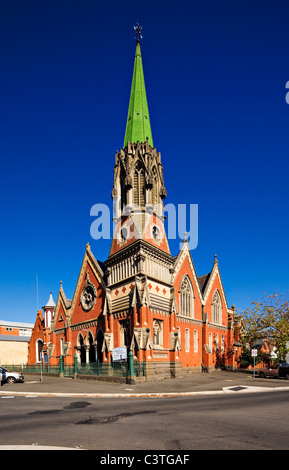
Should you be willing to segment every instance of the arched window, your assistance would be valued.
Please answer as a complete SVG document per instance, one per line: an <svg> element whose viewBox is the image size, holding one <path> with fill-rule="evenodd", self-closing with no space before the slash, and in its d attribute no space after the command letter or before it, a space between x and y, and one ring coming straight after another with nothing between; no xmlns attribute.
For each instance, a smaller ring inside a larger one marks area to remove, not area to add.
<svg viewBox="0 0 289 470"><path fill-rule="evenodd" d="M130 321L129 319L127 320L123 320L119 322L120 330L120 345L129 348L131 343L130 334Z"/></svg>
<svg viewBox="0 0 289 470"><path fill-rule="evenodd" d="M140 161L138 160L135 167L133 186L133 199L134 204L140 206L144 206L145 204L145 199L144 170L142 165Z"/></svg>
<svg viewBox="0 0 289 470"><path fill-rule="evenodd" d="M101 362L102 364L104 357L103 359L103 354L104 336L103 332L100 328L97 333L96 339L97 343L97 361Z"/></svg>
<svg viewBox="0 0 289 470"><path fill-rule="evenodd" d="M180 315L186 316L189 317L194 317L194 298L192 286L188 276L186 275L185 275L181 282L179 296L179 309Z"/></svg>
<svg viewBox="0 0 289 470"><path fill-rule="evenodd" d="M153 342L155 346L163 346L163 322L159 320L154 320L153 325Z"/></svg>
<svg viewBox="0 0 289 470"><path fill-rule="evenodd" d="M90 348L89 349L89 361L90 363L94 363L96 360L96 352L94 344L93 336L91 332L89 330L88 336L87 334L86 344L87 342L86 347Z"/></svg>
<svg viewBox="0 0 289 470"><path fill-rule="evenodd" d="M85 364L86 362L86 351L84 341L84 339L81 333L78 335L77 342L79 353L79 361L81 364Z"/></svg>
<svg viewBox="0 0 289 470"><path fill-rule="evenodd" d="M43 341L40 339L39 338L36 342L36 361L37 363L41 362L42 357Z"/></svg>
<svg viewBox="0 0 289 470"><path fill-rule="evenodd" d="M221 298L218 290L217 289L214 293L212 301L212 322L217 324L221 324L221 309L222 307L221 302Z"/></svg>

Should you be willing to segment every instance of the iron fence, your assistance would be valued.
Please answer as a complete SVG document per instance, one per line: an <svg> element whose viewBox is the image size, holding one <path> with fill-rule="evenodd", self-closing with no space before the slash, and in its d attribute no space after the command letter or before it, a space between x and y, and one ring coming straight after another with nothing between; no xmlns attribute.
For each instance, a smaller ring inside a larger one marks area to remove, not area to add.
<svg viewBox="0 0 289 470"><path fill-rule="evenodd" d="M14 372L20 372L28 374L31 373L40 374L42 368L42 373L54 375L59 375L59 369L60 371L59 365L51 366L47 364L43 364L41 368L41 364L26 364L22 365L10 364L8 365L2 365L2 368L3 367L9 371Z"/></svg>
<svg viewBox="0 0 289 470"><path fill-rule="evenodd" d="M94 363L89 363L85 364L77 365L77 374L82 375L88 375L107 376L111 376L126 377L127 373L127 363L123 362L107 363L96 362Z"/></svg>
<svg viewBox="0 0 289 470"><path fill-rule="evenodd" d="M39 365L41 364L28 364L20 365L12 364L1 366L12 372L14 371L29 375L29 373L34 374L54 375L58 376L62 372L65 377L71 377L75 374L93 376L93 375L107 377L126 377L129 373L127 360L122 362L118 362L102 363L101 362L89 363L73 365L55 365L51 366L48 364ZM136 377L145 377L145 362L134 361L134 373Z"/></svg>

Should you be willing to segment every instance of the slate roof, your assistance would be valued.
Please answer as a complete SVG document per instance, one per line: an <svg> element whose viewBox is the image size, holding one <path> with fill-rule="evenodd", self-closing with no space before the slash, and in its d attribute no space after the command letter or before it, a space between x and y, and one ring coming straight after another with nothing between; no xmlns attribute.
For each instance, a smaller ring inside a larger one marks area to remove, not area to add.
<svg viewBox="0 0 289 470"><path fill-rule="evenodd" d="M56 305L54 301L52 296L52 292L50 292L50 296L48 301L46 305L42 308L52 307L55 307Z"/></svg>
<svg viewBox="0 0 289 470"><path fill-rule="evenodd" d="M207 273L209 274L206 274L202 276L198 277L198 282L201 292L203 293L205 289L209 278L211 273Z"/></svg>
<svg viewBox="0 0 289 470"><path fill-rule="evenodd" d="M7 335L0 335L0 341L23 342L29 342L31 337L29 336L25 336Z"/></svg>

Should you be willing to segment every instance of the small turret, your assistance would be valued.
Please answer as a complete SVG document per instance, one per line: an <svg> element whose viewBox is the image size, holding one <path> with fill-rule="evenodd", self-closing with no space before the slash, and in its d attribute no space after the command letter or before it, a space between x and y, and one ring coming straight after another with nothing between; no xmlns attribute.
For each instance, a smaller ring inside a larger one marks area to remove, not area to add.
<svg viewBox="0 0 289 470"><path fill-rule="evenodd" d="M55 309L56 305L54 301L52 296L52 292L50 292L50 296L48 301L45 306L42 307L44 311L44 316L45 328L50 327L51 325L51 321L53 320L54 314Z"/></svg>

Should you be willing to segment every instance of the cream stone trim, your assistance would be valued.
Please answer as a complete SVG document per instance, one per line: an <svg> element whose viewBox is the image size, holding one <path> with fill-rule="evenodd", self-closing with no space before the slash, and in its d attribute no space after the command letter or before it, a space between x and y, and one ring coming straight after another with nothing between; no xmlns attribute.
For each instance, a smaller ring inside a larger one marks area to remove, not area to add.
<svg viewBox="0 0 289 470"><path fill-rule="evenodd" d="M80 331L83 329L91 328L93 327L97 327L99 322L97 321L99 320L92 320L85 322L81 322L77 324L72 325L71 327L71 331Z"/></svg>
<svg viewBox="0 0 289 470"><path fill-rule="evenodd" d="M206 304L214 282L216 277L218 277L220 287L222 294L222 296L221 301L223 297L225 303L224 308L225 306L226 311L228 311L228 305L226 297L223 286L222 280L220 275L219 268L217 263L215 263L213 267L212 271L210 275L209 281L206 287L204 294L204 304Z"/></svg>
<svg viewBox="0 0 289 470"><path fill-rule="evenodd" d="M53 321L51 323L51 331L57 331L60 329L55 329L55 325L59 317L59 312L60 306L62 306L65 316L63 320L67 321L68 317L70 318L70 313L67 311L70 310L71 306L67 307L67 298L66 298L61 282L61 287L60 287L57 299L54 315ZM62 326L61 329L63 328Z"/></svg>
<svg viewBox="0 0 289 470"><path fill-rule="evenodd" d="M173 285L179 272L186 257L188 258L189 263L197 291L200 299L201 303L203 303L203 299L199 286L195 268L193 262L190 250L189 251L188 245L186 241L184 241L183 245L179 254L175 262L174 268L174 272L172 276Z"/></svg>
<svg viewBox="0 0 289 470"><path fill-rule="evenodd" d="M76 301L78 297L82 281L85 275L88 264L105 293L106 289L106 286L103 280L103 276L104 274L97 261L91 251L89 243L86 244L86 249L81 267L76 286L72 300L71 308L73 313L75 307Z"/></svg>
<svg viewBox="0 0 289 470"><path fill-rule="evenodd" d="M133 350L136 345L139 349L143 349L145 350L149 349L153 349L153 342L151 334L150 328L142 327L136 328L138 327L134 328L131 344L131 349Z"/></svg>

